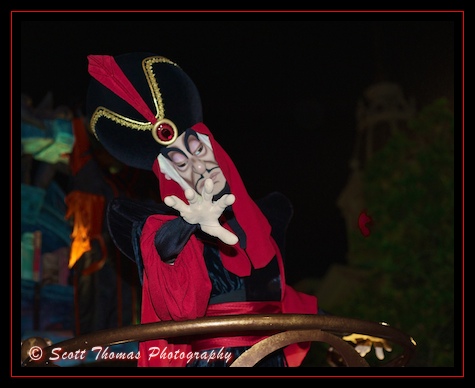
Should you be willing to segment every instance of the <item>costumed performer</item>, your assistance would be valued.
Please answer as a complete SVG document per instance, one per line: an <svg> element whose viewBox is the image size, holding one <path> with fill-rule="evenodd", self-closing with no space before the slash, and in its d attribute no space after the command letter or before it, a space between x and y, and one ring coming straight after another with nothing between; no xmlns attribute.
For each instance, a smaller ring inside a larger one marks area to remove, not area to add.
<svg viewBox="0 0 475 388"><path fill-rule="evenodd" d="M272 193L256 203L250 196L232 160L203 122L201 99L195 84L179 65L166 58L152 53L135 52L116 56L89 55L89 72L92 77L87 96L87 112L90 119L90 129L111 155L129 166L153 171L158 178L160 195L164 203L142 202L124 199L112 200L108 208L108 221L112 238L121 251L137 263L142 283L141 323L193 320L200 317L244 314L317 313L317 298L297 291L286 284L283 255L285 231L292 214L291 204L282 194ZM137 366L228 366L243 352L267 334L260 335L204 337L185 343L162 339L142 342L139 346L140 356ZM255 366L299 366L308 352L310 342L290 345L265 357ZM193 354L197 357L162 358L156 354L157 349L170 354Z"/></svg>

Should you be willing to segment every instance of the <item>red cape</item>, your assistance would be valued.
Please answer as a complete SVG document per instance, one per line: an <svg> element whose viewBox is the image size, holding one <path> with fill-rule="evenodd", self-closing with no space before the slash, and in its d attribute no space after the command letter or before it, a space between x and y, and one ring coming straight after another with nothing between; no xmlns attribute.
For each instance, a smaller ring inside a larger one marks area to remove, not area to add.
<svg viewBox="0 0 475 388"><path fill-rule="evenodd" d="M154 215L148 218L143 229L140 243L144 266L144 275L142 305L142 323L173 320L177 321L190 320L208 315L224 315L215 311L223 307L227 314L264 313L262 303L244 302L230 303L208 306L211 289L211 284L203 257L203 245L193 234L173 265L163 263L155 249L154 240L156 232L172 216ZM277 303L275 313L294 313L317 314L317 301L316 297L298 292L285 283L285 275L281 253L271 235L271 227L268 221L257 205L250 197L232 160L215 139L207 127L202 122L191 127L198 133L208 135L216 159L236 199L232 206L236 219L246 234L246 248L241 248L238 243L232 247L224 244L219 245L220 254L223 264L227 270L241 277L249 276L253 267L257 269L265 267L274 257L278 258L282 291L281 302L268 302L272 306ZM170 343L164 340L154 340L140 344L140 355L139 366L187 366L187 355L192 349L191 344ZM160 170L157 159L152 168L159 180L162 200L167 196L174 195L187 202L182 189L179 184L172 180L167 180ZM310 343L289 345L284 350L289 366L299 366L309 349ZM260 337L252 339L240 337L239 344L247 346L256 342ZM233 346L237 346L236 339L232 340L221 338L223 344L233 342ZM223 224L224 228L231 229L227 224Z"/></svg>

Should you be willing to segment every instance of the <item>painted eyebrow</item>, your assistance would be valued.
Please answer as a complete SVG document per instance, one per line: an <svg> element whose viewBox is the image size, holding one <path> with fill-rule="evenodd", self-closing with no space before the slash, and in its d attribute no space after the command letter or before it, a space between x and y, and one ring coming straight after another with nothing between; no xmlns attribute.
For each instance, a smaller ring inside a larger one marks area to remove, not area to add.
<svg viewBox="0 0 475 388"><path fill-rule="evenodd" d="M189 128L185 131L185 137L184 141L185 147L190 154L192 153L189 147L188 139L192 134L195 138L199 140L197 133L193 129ZM180 149L175 147L165 147L160 150L160 153L167 157L170 161L171 159L168 154L173 151L181 153L183 156L187 157L185 153Z"/></svg>
<svg viewBox="0 0 475 388"><path fill-rule="evenodd" d="M189 128L185 131L185 137L184 141L185 147L190 154L192 153L189 147L189 143L188 140L191 135L192 135L199 141L198 135L197 134L193 129Z"/></svg>
<svg viewBox="0 0 475 388"><path fill-rule="evenodd" d="M171 160L169 153L174 151L180 153L185 157L188 159L188 158L184 152L180 149L175 147L166 147L161 150L160 149L160 153L166 157L167 159Z"/></svg>

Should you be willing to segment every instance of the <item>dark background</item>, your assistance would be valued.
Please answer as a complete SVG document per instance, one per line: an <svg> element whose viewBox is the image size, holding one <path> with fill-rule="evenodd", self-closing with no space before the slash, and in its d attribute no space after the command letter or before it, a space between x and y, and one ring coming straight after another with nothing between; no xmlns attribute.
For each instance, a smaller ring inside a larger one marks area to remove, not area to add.
<svg viewBox="0 0 475 388"><path fill-rule="evenodd" d="M408 98L414 98L418 109L440 97L447 97L453 105L459 102L461 43L460 12L355 12L235 13L132 12L104 13L92 12L18 12L13 15L12 41L13 55L13 107L19 100L19 91L32 97L35 105L51 90L56 105L83 106L88 84L87 54L116 55L132 51L146 51L165 56L176 62L191 76L200 91L204 109L204 121L235 162L252 197L259 198L272 191L280 191L291 199L295 214L288 229L286 254L287 280L291 284L306 277L321 277L332 263L345 263L347 247L345 223L335 203L347 180L356 127L356 107L366 88L376 82L384 80L399 84Z"/></svg>

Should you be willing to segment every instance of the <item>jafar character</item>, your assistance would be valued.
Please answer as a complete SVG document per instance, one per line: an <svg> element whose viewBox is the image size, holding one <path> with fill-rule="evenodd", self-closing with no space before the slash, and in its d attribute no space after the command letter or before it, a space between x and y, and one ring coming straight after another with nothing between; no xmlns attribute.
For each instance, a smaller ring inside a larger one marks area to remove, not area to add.
<svg viewBox="0 0 475 388"><path fill-rule="evenodd" d="M180 66L166 58L152 53L135 52L117 56L89 55L89 72L92 77L87 96L87 112L91 131L110 154L125 164L137 168L153 171L158 179L161 203L117 198L110 202L106 213L112 238L121 251L137 263L142 284L141 323L192 320L199 317L244 314L296 313L318 314L317 297L296 291L286 283L283 256L285 231L292 214L291 204L281 193L272 193L258 202L251 198L232 160L203 121L201 100L196 86ZM248 348L267 335L199 337L187 343L159 339L140 343L139 366L227 366ZM256 366L300 366L311 345L306 342L287 346L265 358ZM157 357L157 349L171 357Z"/></svg>

